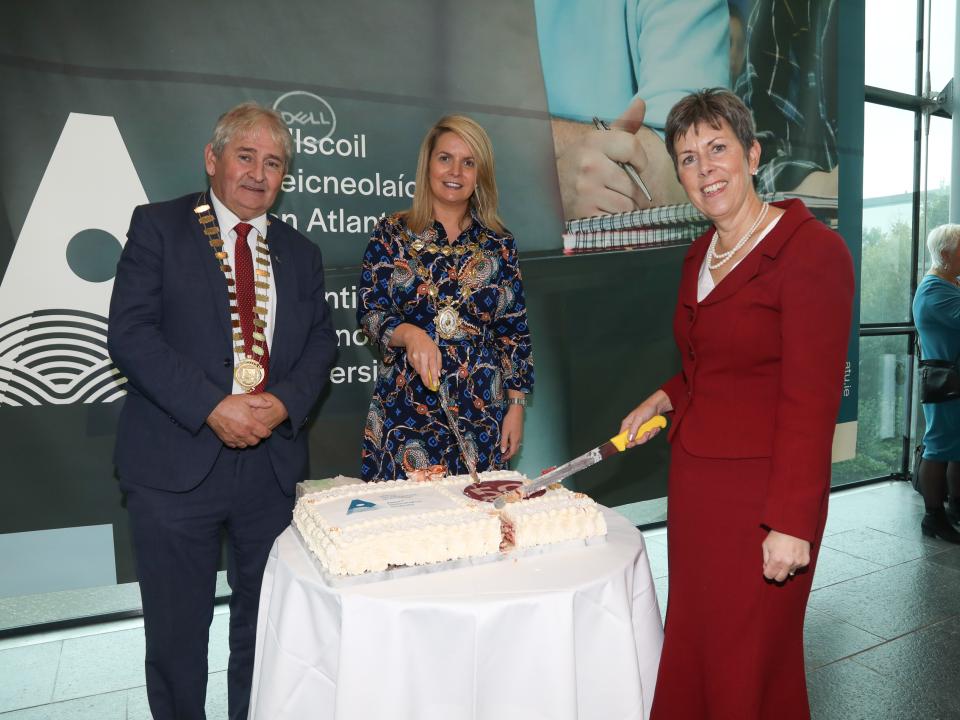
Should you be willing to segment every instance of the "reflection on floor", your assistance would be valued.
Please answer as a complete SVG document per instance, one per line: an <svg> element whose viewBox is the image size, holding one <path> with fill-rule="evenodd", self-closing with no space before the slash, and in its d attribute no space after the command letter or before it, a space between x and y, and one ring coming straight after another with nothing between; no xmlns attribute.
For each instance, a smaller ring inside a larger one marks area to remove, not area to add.
<svg viewBox="0 0 960 720"><path fill-rule="evenodd" d="M905 483L891 483L835 494L806 622L806 656L813 720L877 720L891 718L960 718L956 668L960 666L960 548L922 537L919 528L923 502ZM150 720L143 681L143 636L140 621L132 620L80 629L0 641L0 720ZM227 610L219 606L210 632L210 680L206 711L210 719L226 717ZM661 604L665 608L667 573L665 532L656 530L647 534L649 556Z"/></svg>

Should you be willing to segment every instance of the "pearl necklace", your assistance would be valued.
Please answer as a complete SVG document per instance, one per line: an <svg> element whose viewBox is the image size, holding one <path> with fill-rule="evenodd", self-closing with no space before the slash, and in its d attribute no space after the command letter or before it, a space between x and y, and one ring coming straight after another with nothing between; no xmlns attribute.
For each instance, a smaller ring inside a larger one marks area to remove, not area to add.
<svg viewBox="0 0 960 720"><path fill-rule="evenodd" d="M753 235L765 217L769 208L769 203L763 203L762 209L757 218L749 229L740 239L730 251L721 252L717 252L716 249L719 239L719 232L715 230L710 244L707 251L707 266L709 270L717 270L731 260L734 256L746 243Z"/></svg>

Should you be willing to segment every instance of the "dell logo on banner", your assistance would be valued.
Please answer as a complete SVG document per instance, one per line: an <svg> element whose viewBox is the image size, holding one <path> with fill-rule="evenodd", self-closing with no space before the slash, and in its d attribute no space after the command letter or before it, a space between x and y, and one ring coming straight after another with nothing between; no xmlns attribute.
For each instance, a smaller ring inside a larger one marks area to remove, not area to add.
<svg viewBox="0 0 960 720"><path fill-rule="evenodd" d="M318 140L328 137L334 132L336 125L336 117L331 105L324 99L314 94L304 91L292 91L279 96L273 105L273 109L280 113L281 117L288 126L306 126Z"/></svg>

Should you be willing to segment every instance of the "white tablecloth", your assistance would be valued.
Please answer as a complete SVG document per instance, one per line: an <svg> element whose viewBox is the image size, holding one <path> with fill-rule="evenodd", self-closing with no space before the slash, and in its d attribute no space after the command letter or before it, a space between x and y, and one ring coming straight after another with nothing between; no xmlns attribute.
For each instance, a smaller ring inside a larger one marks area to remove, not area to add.
<svg viewBox="0 0 960 720"><path fill-rule="evenodd" d="M662 624L641 534L616 512L605 510L609 531L606 544L567 549L472 567L332 589L328 586L289 527L277 540L266 565L260 604L250 717L262 720L568 720L634 720L649 716L662 640Z"/></svg>

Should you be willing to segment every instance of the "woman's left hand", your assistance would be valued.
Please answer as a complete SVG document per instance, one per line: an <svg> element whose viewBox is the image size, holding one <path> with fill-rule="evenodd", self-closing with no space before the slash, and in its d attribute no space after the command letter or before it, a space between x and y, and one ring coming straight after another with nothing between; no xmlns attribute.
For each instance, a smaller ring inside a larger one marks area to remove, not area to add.
<svg viewBox="0 0 960 720"><path fill-rule="evenodd" d="M500 447L502 459L506 461L510 459L519 451L521 444L523 432L524 407L517 405L510 405L508 410L502 422Z"/></svg>
<svg viewBox="0 0 960 720"><path fill-rule="evenodd" d="M810 561L810 543L805 540L771 530L762 543L763 559L763 573L765 578L778 582L783 582L795 574L797 570L807 566Z"/></svg>

